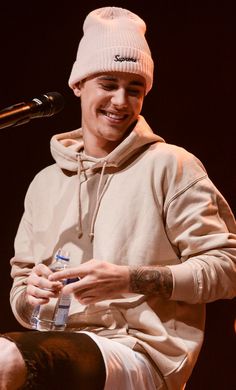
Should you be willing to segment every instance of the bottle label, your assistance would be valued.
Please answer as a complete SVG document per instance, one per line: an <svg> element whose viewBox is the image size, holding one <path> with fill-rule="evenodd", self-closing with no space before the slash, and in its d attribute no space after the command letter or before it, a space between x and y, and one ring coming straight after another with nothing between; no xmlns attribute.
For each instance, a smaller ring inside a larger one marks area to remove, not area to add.
<svg viewBox="0 0 236 390"><path fill-rule="evenodd" d="M66 295L62 295L60 298L55 315L54 320L54 325L57 326L65 326L65 325L67 321L69 310L71 300L70 296Z"/></svg>

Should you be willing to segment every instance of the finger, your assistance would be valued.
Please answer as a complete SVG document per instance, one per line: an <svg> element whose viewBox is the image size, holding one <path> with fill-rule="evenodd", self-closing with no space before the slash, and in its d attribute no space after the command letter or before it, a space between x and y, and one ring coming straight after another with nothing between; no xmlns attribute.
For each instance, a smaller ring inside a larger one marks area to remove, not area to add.
<svg viewBox="0 0 236 390"><path fill-rule="evenodd" d="M36 286L30 285L28 285L26 289L27 294L28 296L32 296L38 299L44 299L48 300L51 298L58 297L59 293L60 293L60 289L54 290L48 290L42 289Z"/></svg>
<svg viewBox="0 0 236 390"><path fill-rule="evenodd" d="M52 272L49 267L42 263L40 263L36 265L32 270L32 272L39 276L44 276L42 277L48 278L48 277Z"/></svg>
<svg viewBox="0 0 236 390"><path fill-rule="evenodd" d="M78 295L76 294L75 293L75 298L82 304L92 304L97 302L102 301L105 299L107 299L107 297L102 296L104 295L99 295L94 291L93 291L86 290L81 293L81 291Z"/></svg>
<svg viewBox="0 0 236 390"><path fill-rule="evenodd" d="M28 281L28 285L31 285L40 288L42 290L46 291L50 291L56 293L56 292L61 290L63 286L64 285L60 282L51 282L46 279L42 279L42 280L37 281L34 283L31 282L30 284Z"/></svg>
<svg viewBox="0 0 236 390"><path fill-rule="evenodd" d="M27 280L27 284L37 286L43 289L50 290L56 290L61 288L62 287L62 283L58 281L52 282L50 281L46 278L35 274L31 274L28 278Z"/></svg>
<svg viewBox="0 0 236 390"><path fill-rule="evenodd" d="M79 298L78 301L82 304L84 305L93 304L97 302L99 302L97 301L99 300L94 297L87 297L85 298Z"/></svg>
<svg viewBox="0 0 236 390"><path fill-rule="evenodd" d="M70 268L60 271L58 271L49 275L48 278L51 281L59 281L65 279L81 278L79 277L82 275L78 275L79 272L77 268Z"/></svg>
<svg viewBox="0 0 236 390"><path fill-rule="evenodd" d="M29 296L28 299L28 303L29 301L30 305L34 306L34 307L39 305L43 305L49 302L49 299L42 299L36 298L33 296Z"/></svg>
<svg viewBox="0 0 236 390"><path fill-rule="evenodd" d="M91 260L84 262L86 263L81 264L77 267L69 268L63 269L65 270L58 271L54 273L49 276L49 280L54 280L52 281L78 277L82 278L81 279L87 275L92 274L97 266L101 267L101 262L93 259Z"/></svg>
<svg viewBox="0 0 236 390"><path fill-rule="evenodd" d="M63 294L67 295L72 294L79 291L84 288L84 284L80 278L74 278L74 279L73 283L70 278L66 285L64 285L63 290L62 288ZM82 286L81 284L82 282Z"/></svg>

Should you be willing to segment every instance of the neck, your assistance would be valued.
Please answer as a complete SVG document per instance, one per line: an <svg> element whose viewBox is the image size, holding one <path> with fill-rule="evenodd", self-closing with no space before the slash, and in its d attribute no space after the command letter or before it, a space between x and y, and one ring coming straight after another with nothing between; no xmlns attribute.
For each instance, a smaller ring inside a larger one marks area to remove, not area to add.
<svg viewBox="0 0 236 390"><path fill-rule="evenodd" d="M115 145L109 145L109 147L105 146L106 147L96 147L96 145L89 145L89 146L84 143L84 148L85 154L92 157L99 158L105 157L113 151L111 150L114 150L119 143L118 143Z"/></svg>
<svg viewBox="0 0 236 390"><path fill-rule="evenodd" d="M101 158L105 157L109 154L120 144L121 140L115 141L99 140L96 138L94 138L84 132L83 134L84 146L84 150L86 154L86 155L97 158Z"/></svg>

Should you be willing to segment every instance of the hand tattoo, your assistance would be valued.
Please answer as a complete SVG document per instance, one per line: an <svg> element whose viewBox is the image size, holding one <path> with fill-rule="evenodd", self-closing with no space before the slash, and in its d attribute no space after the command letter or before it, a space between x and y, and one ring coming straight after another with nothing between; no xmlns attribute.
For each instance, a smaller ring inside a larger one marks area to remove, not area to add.
<svg viewBox="0 0 236 390"><path fill-rule="evenodd" d="M157 295L165 299L169 299L172 293L173 287L173 280L171 271L168 267L162 266L142 266L134 268L130 268L130 292L132 292L147 295Z"/></svg>

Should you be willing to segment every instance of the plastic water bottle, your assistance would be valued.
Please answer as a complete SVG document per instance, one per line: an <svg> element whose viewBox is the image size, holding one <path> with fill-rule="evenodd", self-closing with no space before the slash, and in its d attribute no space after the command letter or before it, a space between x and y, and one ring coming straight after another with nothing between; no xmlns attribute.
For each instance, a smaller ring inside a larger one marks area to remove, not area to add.
<svg viewBox="0 0 236 390"><path fill-rule="evenodd" d="M51 302L53 298L46 304L36 306L33 311L31 318L31 322L32 328L38 330L42 331L53 330L64 330L66 326L71 300L70 295L66 295L61 293L57 299L54 310ZM59 249L55 256L55 262L52 263L49 268L54 272L56 272L64 269L68 266L70 259L69 252L62 249ZM62 281L65 285L73 280L69 279Z"/></svg>
<svg viewBox="0 0 236 390"><path fill-rule="evenodd" d="M71 296L69 295L63 294L61 293L59 297L55 308L54 315L54 319L53 330L63 331L66 327L71 301ZM72 282L74 281L72 279L68 279L64 281L64 285Z"/></svg>

